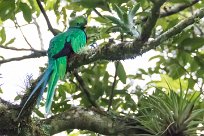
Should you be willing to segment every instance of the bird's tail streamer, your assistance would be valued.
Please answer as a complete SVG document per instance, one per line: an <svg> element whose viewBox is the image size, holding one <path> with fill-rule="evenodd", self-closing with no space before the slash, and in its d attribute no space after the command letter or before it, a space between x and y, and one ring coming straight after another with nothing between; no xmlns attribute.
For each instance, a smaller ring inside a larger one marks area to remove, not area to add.
<svg viewBox="0 0 204 136"><path fill-rule="evenodd" d="M57 70L55 70L57 69L53 70L52 75L51 74L50 79L48 85L47 98L45 106L45 110L47 114L51 111L50 110L54 94L55 91L54 90L56 85L59 78L59 75Z"/></svg>
<svg viewBox="0 0 204 136"><path fill-rule="evenodd" d="M51 73L53 73L53 69L52 67L48 67L48 68L44 73L41 79L37 84L33 91L31 93L21 109L21 110L18 115L17 118L18 119L21 115L24 109L28 103L31 99L32 97L39 88L41 85L42 87L40 91L40 93L37 100L37 105L39 105L42 98L43 93L50 77L54 74Z"/></svg>

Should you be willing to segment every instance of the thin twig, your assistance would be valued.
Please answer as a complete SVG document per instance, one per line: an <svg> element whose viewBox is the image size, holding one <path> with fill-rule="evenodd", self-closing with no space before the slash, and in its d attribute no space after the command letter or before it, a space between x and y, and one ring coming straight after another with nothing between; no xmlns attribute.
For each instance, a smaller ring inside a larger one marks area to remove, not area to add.
<svg viewBox="0 0 204 136"><path fill-rule="evenodd" d="M161 11L159 17L160 18L162 18L170 16L180 12L194 5L199 2L199 0L195 0L190 3L188 3L186 4L187 3L181 4L180 4L171 8L165 7L165 10L164 8L165 11ZM148 17L145 17L141 20L136 20L136 23L134 24L140 24L141 22L145 23L147 21Z"/></svg>
<svg viewBox="0 0 204 136"><path fill-rule="evenodd" d="M115 71L114 80L112 85L111 92L109 99L109 103L107 111L109 111L111 107L113 100L114 94L114 90L117 82L116 81L118 70L119 61L117 61L116 64Z"/></svg>
<svg viewBox="0 0 204 136"><path fill-rule="evenodd" d="M191 25L203 17L204 17L204 8L202 8L196 13L194 13L196 14L180 22L176 25L165 32L163 33L154 40L146 43L150 45L151 45L151 50L152 49L154 48L152 46L156 45L156 46L170 38L174 36L183 31L183 29L184 29L189 26ZM144 52L147 48L147 51L150 46L148 47L144 50Z"/></svg>
<svg viewBox="0 0 204 136"><path fill-rule="evenodd" d="M75 71L73 73L75 77L79 83L80 86L82 90L86 96L88 100L91 104L93 106L97 108L99 108L98 104L92 99L91 95L88 90L87 90L84 82L82 78L78 75L77 71L73 70Z"/></svg>
<svg viewBox="0 0 204 136"><path fill-rule="evenodd" d="M45 10L42 5L40 0L36 0L37 3L45 19L48 26L48 29L54 34L52 35L57 35L58 34L53 28L46 13Z"/></svg>
<svg viewBox="0 0 204 136"><path fill-rule="evenodd" d="M95 13L99 16L103 18L106 18L95 8L93 9Z"/></svg>
<svg viewBox="0 0 204 136"><path fill-rule="evenodd" d="M36 20L37 19L33 17L34 23L37 29L38 35L40 40L41 46L41 50L44 50L44 46L43 41L42 34L40 30L40 27Z"/></svg>
<svg viewBox="0 0 204 136"><path fill-rule="evenodd" d="M189 3L180 4L169 9L167 8L163 9L166 11L160 12L160 18L161 18L175 14L186 9L187 8L192 6L200 1L201 0L194 0Z"/></svg>
<svg viewBox="0 0 204 136"><path fill-rule="evenodd" d="M115 67L115 71L114 80L112 84L111 93L109 99L109 103L107 111L109 111L111 107L113 100L114 94L114 90L117 83L116 80L118 72L119 61L117 61ZM121 42L123 42L124 38L123 37L123 33L121 33Z"/></svg>
<svg viewBox="0 0 204 136"><path fill-rule="evenodd" d="M40 52L40 50L31 49L21 48L11 47L0 45L0 48L5 49L13 50L18 51L33 51Z"/></svg>
<svg viewBox="0 0 204 136"><path fill-rule="evenodd" d="M42 51L38 52L35 52L29 55L27 55L19 57L12 58L0 60L0 64L1 64L14 61L18 61L30 58L38 58L44 56L46 56L46 51Z"/></svg>
<svg viewBox="0 0 204 136"><path fill-rule="evenodd" d="M30 43L29 43L22 30L20 26L17 21L17 19L15 19L15 23L19 29L24 39L31 49L34 49Z"/></svg>

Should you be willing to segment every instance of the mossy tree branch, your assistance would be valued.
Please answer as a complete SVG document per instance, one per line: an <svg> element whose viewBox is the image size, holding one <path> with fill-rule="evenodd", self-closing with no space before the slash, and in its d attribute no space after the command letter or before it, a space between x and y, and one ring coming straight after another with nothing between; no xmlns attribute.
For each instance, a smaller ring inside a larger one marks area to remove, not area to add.
<svg viewBox="0 0 204 136"><path fill-rule="evenodd" d="M116 119L113 117L109 115L104 115L95 111L92 109L87 109L81 108L77 107L79 108L73 108L69 110L44 120L40 121L41 127L45 126L49 129L47 129L47 133L52 134L50 135L55 134L59 132L64 131L68 129L73 129L88 130L102 134L107 135L128 135L142 133L149 133L137 128L136 126L138 125L136 120L130 119L125 118L121 116Z"/></svg>
<svg viewBox="0 0 204 136"><path fill-rule="evenodd" d="M71 129L89 130L98 133L108 135L125 135L149 133L145 131L138 128L139 123L134 119L121 116L110 115L100 111L96 108L92 108L88 109L78 107L74 107L70 109L46 119L31 121L31 118L24 118L21 122L15 121L15 113L17 113L18 106L5 101L0 98L0 122L1 120L0 127L0 135L19 135L24 136L31 135L38 136L36 135L45 136L51 135Z"/></svg>
<svg viewBox="0 0 204 136"><path fill-rule="evenodd" d="M182 21L178 24L173 27L162 34L155 39L149 42L142 43L140 40L136 39L132 42L122 42L118 44L106 44L108 45L102 47L98 46L98 48L88 51L88 53L81 55L75 59L71 60L70 66L71 70L80 66L91 63L98 60L110 60L112 61L117 60L121 60L130 59L140 55L158 46L163 42L172 37L175 36L187 27L198 21L203 17L204 17L204 8L201 8L199 11L192 16ZM44 51L41 53L34 53L25 57L21 57L20 60L30 58L35 58L39 57L46 56L46 52ZM7 62L19 60L20 59L12 59L10 60L0 60L0 64L6 63Z"/></svg>
<svg viewBox="0 0 204 136"><path fill-rule="evenodd" d="M102 47L99 46L97 49L91 50L87 53L82 55L76 59L75 58L71 61L69 69L72 70L80 66L94 62L100 60L110 60L108 61L122 60L134 58L152 49L154 49L162 43L183 31L185 28L200 20L200 19L204 17L204 8L202 8L196 13L192 16L182 21L167 31L162 34L152 41L143 43L143 42L137 39L136 39L132 42L122 42L118 44L107 45Z"/></svg>

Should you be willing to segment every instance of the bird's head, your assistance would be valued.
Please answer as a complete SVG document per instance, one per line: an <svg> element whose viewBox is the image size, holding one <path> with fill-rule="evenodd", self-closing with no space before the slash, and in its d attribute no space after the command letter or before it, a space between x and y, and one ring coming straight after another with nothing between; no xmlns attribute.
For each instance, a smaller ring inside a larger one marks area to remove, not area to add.
<svg viewBox="0 0 204 136"><path fill-rule="evenodd" d="M82 29L84 29L87 24L87 19L83 16L78 16L74 18L69 21L69 27L76 27Z"/></svg>

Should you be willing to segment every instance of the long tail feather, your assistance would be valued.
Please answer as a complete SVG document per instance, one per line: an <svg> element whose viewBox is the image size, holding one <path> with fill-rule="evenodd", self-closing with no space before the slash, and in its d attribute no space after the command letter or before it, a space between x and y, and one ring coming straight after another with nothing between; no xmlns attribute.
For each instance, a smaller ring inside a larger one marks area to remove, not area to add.
<svg viewBox="0 0 204 136"><path fill-rule="evenodd" d="M28 103L31 98L43 83L43 86L41 90L40 95L42 95L45 89L46 83L49 78L51 73L52 73L52 68L49 67L45 72L43 75L43 76L40 81L39 81L34 89L31 93L30 95L26 101L21 109L21 110L18 115L17 118L18 119L21 115L25 107ZM43 96L39 96L40 98Z"/></svg>
<svg viewBox="0 0 204 136"><path fill-rule="evenodd" d="M49 85L48 83L49 88L48 86L47 98L45 107L46 113L49 113L50 111L51 106L54 94L55 91L54 90L56 85L59 78L59 73L58 75L57 70L54 70L50 78Z"/></svg>
<svg viewBox="0 0 204 136"><path fill-rule="evenodd" d="M48 82L50 76L47 78L46 78L44 82L40 91L40 93L37 100L37 108L39 105L41 100L45 89Z"/></svg>

